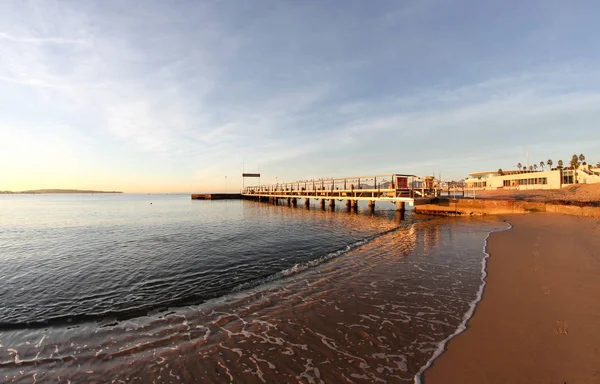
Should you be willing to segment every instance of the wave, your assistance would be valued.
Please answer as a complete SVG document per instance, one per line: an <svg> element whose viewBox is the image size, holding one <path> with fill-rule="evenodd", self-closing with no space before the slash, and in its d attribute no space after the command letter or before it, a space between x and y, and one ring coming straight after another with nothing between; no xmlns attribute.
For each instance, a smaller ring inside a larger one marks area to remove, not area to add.
<svg viewBox="0 0 600 384"><path fill-rule="evenodd" d="M377 238L398 230L402 226L398 226L391 229L369 236L354 243L350 244L339 250L331 252L326 255L313 259L303 263L299 263L290 268L285 269L267 277L253 281L244 283L239 285L232 290L232 292L237 292L263 285L287 277L300 273L310 268L312 268L345 254L374 240Z"/></svg>
<svg viewBox="0 0 600 384"><path fill-rule="evenodd" d="M85 323L97 322L100 327L113 326L123 321L152 314L168 315L171 309L200 304L208 300L253 288L279 280L299 273L322 264L330 260L341 256L378 238L402 228L402 226L395 227L367 237L348 245L341 249L302 263L296 264L292 267L282 270L271 275L243 283L231 289L227 289L213 295L190 295L178 298L122 310L109 311L98 313L77 314L65 315L38 320L19 322L0 322L0 331L12 330L35 329L64 326L73 327ZM418 222L423 220L415 220Z"/></svg>
<svg viewBox="0 0 600 384"><path fill-rule="evenodd" d="M415 384L422 384L422 376L425 371L430 368L434 361L445 351L447 343L453 338L463 332L467 329L467 324L473 315L477 305L481 301L486 283L485 279L487 276L487 261L489 254L487 251L488 240L490 235L496 232L500 232L511 229L512 225L507 222L508 226L507 228L489 231L484 241L483 250L484 258L483 256L481 267L481 283L476 296L474 300L470 303L469 308L463 317L461 322L455 331L439 343L436 349L431 357L415 376L414 381Z"/></svg>

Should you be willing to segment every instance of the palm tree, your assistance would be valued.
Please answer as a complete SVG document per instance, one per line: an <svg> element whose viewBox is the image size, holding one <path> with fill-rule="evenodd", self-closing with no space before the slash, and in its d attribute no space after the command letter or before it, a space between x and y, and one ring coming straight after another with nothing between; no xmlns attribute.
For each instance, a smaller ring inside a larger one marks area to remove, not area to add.
<svg viewBox="0 0 600 384"><path fill-rule="evenodd" d="M570 167L574 170L575 170L579 167L580 163L579 157L575 154L574 154L570 162Z"/></svg>
<svg viewBox="0 0 600 384"><path fill-rule="evenodd" d="M503 171L500 167L498 170L498 174L502 176L503 175L504 175Z"/></svg>
<svg viewBox="0 0 600 384"><path fill-rule="evenodd" d="M529 167L529 171L533 171L533 167L531 164Z"/></svg>
<svg viewBox="0 0 600 384"><path fill-rule="evenodd" d="M517 167L519 170L520 172L522 168L523 167L521 163L519 163L518 162Z"/></svg>
<svg viewBox="0 0 600 384"><path fill-rule="evenodd" d="M551 171L552 167L551 169L553 162L550 158L549 160L546 161L548 162L546 162L548 166L550 169Z"/></svg>
<svg viewBox="0 0 600 384"><path fill-rule="evenodd" d="M533 167L533 168L536 172L538 167L537 165L538 164L534 164Z"/></svg>
<svg viewBox="0 0 600 384"><path fill-rule="evenodd" d="M577 170L580 164L579 159L579 157L575 154L574 153L570 162L570 166L573 171L573 180L574 184L577 184L578 183L577 176Z"/></svg>
<svg viewBox="0 0 600 384"><path fill-rule="evenodd" d="M563 162L562 160L558 160L557 168L562 169L563 167Z"/></svg>
<svg viewBox="0 0 600 384"><path fill-rule="evenodd" d="M579 157L579 161L582 163L586 162L585 161L585 156L582 154L580 154Z"/></svg>
<svg viewBox="0 0 600 384"><path fill-rule="evenodd" d="M545 165L544 161L541 161L539 164L542 170L543 171L546 164Z"/></svg>

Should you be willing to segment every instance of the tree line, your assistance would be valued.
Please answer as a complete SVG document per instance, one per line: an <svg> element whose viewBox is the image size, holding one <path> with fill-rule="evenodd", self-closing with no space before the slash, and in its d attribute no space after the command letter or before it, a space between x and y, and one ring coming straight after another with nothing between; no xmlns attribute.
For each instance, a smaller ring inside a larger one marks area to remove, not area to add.
<svg viewBox="0 0 600 384"><path fill-rule="evenodd" d="M574 153L569 163L569 165L566 169L576 170L582 165L587 165L585 157L583 154L578 155ZM519 162L517 165L518 171L538 171L538 164L533 164L528 167L523 165ZM539 168L543 171L546 166L551 170L554 163L552 159L548 159L546 162L542 161L539 164ZM562 160L558 160L556 169L564 170L564 163ZM499 169L498 172L500 175L504 175L503 169ZM575 172L574 175L575 183L577 183L577 176ZM600 168L600 161L597 161L596 167Z"/></svg>
<svg viewBox="0 0 600 384"><path fill-rule="evenodd" d="M568 165L567 169L577 169L581 165L587 165L585 156L582 154L578 155L574 153ZM534 164L527 167L518 162L517 167L520 171L538 171L538 164ZM547 166L551 170L554 163L552 159L548 159L546 162L542 161L539 164L539 169L543 170ZM558 160L557 164L556 169L564 169L564 164L563 160ZM600 168L600 161L595 165Z"/></svg>

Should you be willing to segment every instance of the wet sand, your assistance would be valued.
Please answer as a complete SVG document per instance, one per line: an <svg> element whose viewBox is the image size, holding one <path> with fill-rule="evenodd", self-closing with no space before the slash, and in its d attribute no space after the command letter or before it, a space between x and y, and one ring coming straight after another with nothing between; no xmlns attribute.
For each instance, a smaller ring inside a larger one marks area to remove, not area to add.
<svg viewBox="0 0 600 384"><path fill-rule="evenodd" d="M467 330L450 341L446 350L424 375L424 384L447 383L600 383L600 219L544 213L503 217L514 226L511 230L492 234L488 241L488 276L483 298L468 325Z"/></svg>

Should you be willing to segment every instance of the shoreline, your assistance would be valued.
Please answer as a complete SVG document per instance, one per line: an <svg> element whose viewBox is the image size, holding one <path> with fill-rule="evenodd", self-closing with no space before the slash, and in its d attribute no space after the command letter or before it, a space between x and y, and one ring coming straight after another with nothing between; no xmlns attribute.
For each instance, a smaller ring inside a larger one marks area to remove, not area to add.
<svg viewBox="0 0 600 384"><path fill-rule="evenodd" d="M424 380L424 375L433 365L437 359L446 352L448 344L455 338L467 330L469 321L472 319L479 304L483 298L484 291L487 284L486 280L488 259L490 255L487 250L489 238L493 233L507 231L512 229L512 225L506 221L509 227L502 229L491 230L484 240L483 251L484 256L481 265L481 283L475 299L474 301L470 303L469 309L463 316L463 320L452 334L438 344L438 346L431 357L421 369L416 374L414 380L414 384L423 384Z"/></svg>
<svg viewBox="0 0 600 384"><path fill-rule="evenodd" d="M177 310L165 315L139 318L106 327L87 324L75 327L39 329L27 332L10 331L3 335L4 347L8 355L7 378L26 380L36 375L38 381L53 381L58 377L81 381L122 380L161 381L171 369L178 382L204 381L211 382L257 382L264 381L309 382L410 382L443 340L463 323L481 285L482 251L481 240L488 236L491 228L504 228L494 220L441 218L412 223L387 231L340 257L299 274L210 302ZM36 362L25 369L19 363L23 361ZM56 358L66 360L59 365L51 365ZM68 360L68 356L77 354L77 360Z"/></svg>
<svg viewBox="0 0 600 384"><path fill-rule="evenodd" d="M544 213L529 214L502 215L512 226L512 230L492 232L487 240L487 268L483 295L467 325L466 332L458 332L449 340L440 356L436 358L421 377L415 376L415 383L529 383L533 382L556 383L583 383L600 382L600 328L600 307L596 304L600 293L600 257L596 250L600 249L600 220L596 218Z"/></svg>

